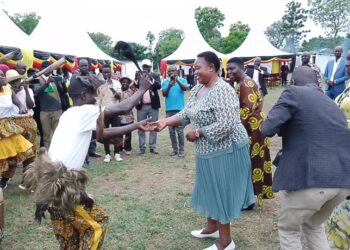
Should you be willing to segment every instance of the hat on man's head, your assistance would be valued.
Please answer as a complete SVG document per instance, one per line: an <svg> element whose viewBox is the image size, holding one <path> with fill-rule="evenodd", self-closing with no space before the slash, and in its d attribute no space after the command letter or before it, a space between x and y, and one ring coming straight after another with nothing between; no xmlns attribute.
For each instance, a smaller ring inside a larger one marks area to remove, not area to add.
<svg viewBox="0 0 350 250"><path fill-rule="evenodd" d="M19 79L23 79L24 77L24 76L19 74L16 70L10 69L12 70L8 70L6 73L6 83L9 83L15 80Z"/></svg>
<svg viewBox="0 0 350 250"><path fill-rule="evenodd" d="M121 82L123 79L128 79L131 83L132 81L132 79L127 75L122 75L120 79Z"/></svg>
<svg viewBox="0 0 350 250"><path fill-rule="evenodd" d="M146 59L142 60L141 66L142 64L142 66L145 65L151 67L152 67L152 63L149 59Z"/></svg>

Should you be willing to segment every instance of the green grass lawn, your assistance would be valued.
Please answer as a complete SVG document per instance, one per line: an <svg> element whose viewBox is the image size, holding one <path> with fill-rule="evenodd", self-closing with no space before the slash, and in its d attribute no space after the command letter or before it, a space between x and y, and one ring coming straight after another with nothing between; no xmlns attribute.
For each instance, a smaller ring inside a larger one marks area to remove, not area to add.
<svg viewBox="0 0 350 250"><path fill-rule="evenodd" d="M201 228L205 226L205 218L188 207L188 200L191 194L194 180L194 149L193 144L186 142L185 148L186 154L185 158L173 157L168 156L171 151L170 141L167 129L158 135L158 145L159 155L150 154L148 148L146 155L138 156L138 141L137 132L133 132L133 151L131 156L123 156L124 161L118 162L103 163L103 159L94 160L88 168L91 178L87 189L108 214L110 219L108 231L104 243L104 249L202 249L213 244L213 240L199 240L190 236L190 231ZM33 221L34 207L30 194L26 194L18 188L22 174L19 168L15 177L4 192L6 213L5 218L5 238L2 244L2 249L24 249L29 250L58 249L58 244L52 232L49 217L40 225ZM232 223L232 235L238 249L265 250L278 249L278 239L276 225L278 198L264 202L264 207L248 212L244 212L241 219ZM281 88L269 89L269 95L265 97L264 110L268 111L281 93ZM274 137L271 143L272 158L280 146L280 140ZM164 109L160 109L160 114L164 117ZM102 154L102 148L100 144L98 149Z"/></svg>

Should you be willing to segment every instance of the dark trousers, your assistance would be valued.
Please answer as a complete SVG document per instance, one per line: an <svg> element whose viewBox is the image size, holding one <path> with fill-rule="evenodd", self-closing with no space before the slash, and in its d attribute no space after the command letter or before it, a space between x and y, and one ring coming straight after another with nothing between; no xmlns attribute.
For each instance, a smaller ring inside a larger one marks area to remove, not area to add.
<svg viewBox="0 0 350 250"><path fill-rule="evenodd" d="M132 149L131 140L132 142L132 132L130 132L126 134L125 133L124 138L123 149L126 151L131 151ZM128 124L121 124L121 126L126 126L132 124L132 123Z"/></svg>
<svg viewBox="0 0 350 250"><path fill-rule="evenodd" d="M94 153L96 152L97 142L96 144L96 139L94 139L94 136L92 136L91 141L90 143L88 152L90 153Z"/></svg>
<svg viewBox="0 0 350 250"><path fill-rule="evenodd" d="M171 141L173 152L179 153L183 153L184 151L184 127L182 126L175 127L169 126L169 133ZM177 110L173 111L166 111L166 116L167 118L177 114L180 111L175 111Z"/></svg>
<svg viewBox="0 0 350 250"><path fill-rule="evenodd" d="M40 136L40 147L44 147L44 142L43 133L40 117L40 107L34 107L33 112L34 110L34 114L33 117L35 121L37 124L38 131Z"/></svg>
<svg viewBox="0 0 350 250"><path fill-rule="evenodd" d="M114 127L119 127L120 125L120 118L118 117L107 117L109 118L105 118L104 122L105 124L105 128ZM122 137L113 138L114 142L115 140L114 147L114 152L115 154L120 152L121 150L122 152ZM105 139L104 142L104 146L105 154L110 154L110 141L109 139Z"/></svg>
<svg viewBox="0 0 350 250"><path fill-rule="evenodd" d="M287 74L282 74L281 76L281 80L282 86L286 86L287 84Z"/></svg>

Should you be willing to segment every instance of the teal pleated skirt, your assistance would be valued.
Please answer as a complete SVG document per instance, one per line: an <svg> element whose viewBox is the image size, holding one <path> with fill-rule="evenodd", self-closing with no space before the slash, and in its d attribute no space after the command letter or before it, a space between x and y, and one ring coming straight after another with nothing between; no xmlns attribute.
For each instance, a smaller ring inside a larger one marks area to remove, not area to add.
<svg viewBox="0 0 350 250"><path fill-rule="evenodd" d="M195 183L190 201L190 205L192 208L206 217L218 221L222 224L226 224L235 219L239 219L242 209L256 202L252 181L250 153L249 152L249 143L246 141L238 145L234 145L227 149L204 155L196 154L196 174Z"/></svg>

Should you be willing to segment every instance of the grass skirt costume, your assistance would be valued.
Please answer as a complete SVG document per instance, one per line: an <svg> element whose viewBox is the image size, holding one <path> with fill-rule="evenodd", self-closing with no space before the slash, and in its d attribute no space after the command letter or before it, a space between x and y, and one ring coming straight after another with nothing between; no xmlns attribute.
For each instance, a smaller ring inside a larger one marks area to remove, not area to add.
<svg viewBox="0 0 350 250"><path fill-rule="evenodd" d="M52 162L49 158L46 149L42 148L34 165L25 172L24 177L24 185L30 190L34 190L34 198L37 208L35 215L36 219L40 222L46 209L50 214L54 233L60 244L60 249L78 250L97 249L102 249L103 240L107 229L108 217L98 205L89 197L85 191L85 186L88 180L87 174L85 170L69 170L60 162Z"/></svg>
<svg viewBox="0 0 350 250"><path fill-rule="evenodd" d="M3 173L9 170L9 161L20 162L33 156L32 144L21 135L24 130L14 122L15 118L2 118L0 121L0 173Z"/></svg>
<svg viewBox="0 0 350 250"><path fill-rule="evenodd" d="M23 129L22 136L26 139L33 145L31 155L28 156L31 158L33 158L33 162L36 155L37 150L36 146L37 142L37 124L32 116L21 116L17 117L14 117L12 118L14 122L14 123Z"/></svg>

